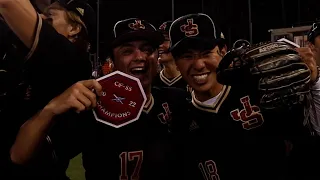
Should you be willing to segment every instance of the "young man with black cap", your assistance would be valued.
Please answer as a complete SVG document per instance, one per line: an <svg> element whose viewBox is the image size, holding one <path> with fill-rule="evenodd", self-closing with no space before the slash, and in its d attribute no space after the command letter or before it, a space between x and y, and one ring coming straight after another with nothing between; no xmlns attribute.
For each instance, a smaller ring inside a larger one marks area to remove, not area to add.
<svg viewBox="0 0 320 180"><path fill-rule="evenodd" d="M170 43L168 32L172 23L172 21L166 21L159 27L159 31L163 33L165 39L164 42L160 45L159 50L159 62L163 67L163 68L153 81L153 85L157 87L173 87L180 88L186 90L187 86L187 84L182 78L181 74L178 70L175 64L175 62L170 52L168 51Z"/></svg>
<svg viewBox="0 0 320 180"><path fill-rule="evenodd" d="M176 94L170 93L165 89L156 88L152 88L152 82L157 72L158 49L164 38L160 32L152 25L146 21L136 18L132 18L117 22L114 27L114 34L115 38L112 43L110 56L114 64L114 70L123 72L139 79L147 98L145 105L139 119L120 128L116 128L105 125L97 121L91 126L92 132L87 138L88 142L83 153L83 161L86 172L86 176L87 180L105 179L119 179L123 180L134 179L154 179L174 179L170 170L174 170L173 163L171 163L173 156L172 152L170 126L173 119L177 118L178 112L183 107L178 103L183 103L185 99L183 95L185 91L179 90Z"/></svg>
<svg viewBox="0 0 320 180"><path fill-rule="evenodd" d="M169 36L171 41L170 50L183 77L193 89L192 95L191 110L189 115L192 121L190 125L190 131L182 141L181 153L184 160L183 168L187 179L203 179L207 180L216 179L245 179L249 180L276 179L280 178L284 174L285 168L285 145L282 131L286 131L285 127L298 122L302 122L304 118L304 113L303 108L298 108L287 112L283 111L279 112L264 112L257 106L259 102L256 96L254 87L250 88L245 85L241 87L223 85L218 82L216 76L216 70L222 58L227 52L218 46L219 39L221 38L221 34L215 24L209 16L205 14L190 14L176 19L172 24L169 32ZM300 131L293 134L299 136ZM290 122L285 120L290 118Z"/></svg>
<svg viewBox="0 0 320 180"><path fill-rule="evenodd" d="M67 124L74 126L74 115L67 116L61 116L55 120L55 124L36 119L26 120L32 117L52 99L77 81L91 77L91 66L88 52L92 38L95 32L95 14L92 9L85 1L77 0L65 1L59 0L48 7L46 12L42 15L38 14L32 6L29 0L10 1L4 0L0 0L1 14L8 25L28 51L17 68L18 69L14 75L17 80L16 86L24 84L26 88L11 97L22 97L16 101L10 101L10 96L8 99L9 105L0 114L2 119L7 119L11 121L15 121L16 126L10 134L6 133L6 140L11 146L16 136L16 141L12 147L10 155L13 163L22 165L23 172L19 171L14 171L14 175L23 178L27 177L35 179L66 179L65 170L67 166L69 157L67 144L62 145L64 141L63 132L69 133ZM7 92L14 92L18 89L14 88ZM9 154L9 149L5 149L6 153ZM11 61L15 59L7 59L7 61ZM37 146L42 142L42 146ZM56 120L61 118L61 121Z"/></svg>

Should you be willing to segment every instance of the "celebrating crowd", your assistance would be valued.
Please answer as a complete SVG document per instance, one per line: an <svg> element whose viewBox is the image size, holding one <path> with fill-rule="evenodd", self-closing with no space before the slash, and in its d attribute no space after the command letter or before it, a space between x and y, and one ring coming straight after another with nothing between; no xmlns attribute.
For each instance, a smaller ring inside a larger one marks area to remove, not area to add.
<svg viewBox="0 0 320 180"><path fill-rule="evenodd" d="M108 179L113 180L185 180L232 180L236 179L257 180L277 179L282 180L316 180L320 178L318 161L320 160L320 85L318 65L320 65L320 23L314 23L308 34L309 47L292 48L306 66L309 74L308 93L300 103L273 109L264 109L261 104L258 88L254 79L244 79L236 85L223 84L216 78L220 63L228 53L252 46L246 40L235 42L234 47L227 47L225 37L216 23L206 14L198 13L185 15L172 21L167 21L157 28L145 20L137 18L119 20L114 26L112 43L105 50L109 56L108 63L101 67L104 75L116 70L139 79L146 98L140 118L117 129L96 120L92 110L96 108L103 93L108 93L108 87L104 87L92 77L92 64L90 60L90 54L95 51L96 15L92 7L83 0L58 0L51 3L45 2L36 8L29 0L0 0L0 118L2 123L0 161L0 169L3 179L20 179L25 178L47 180L60 180L69 179L66 175L66 170L71 159L81 153L86 180ZM162 68L158 72L159 62Z"/></svg>

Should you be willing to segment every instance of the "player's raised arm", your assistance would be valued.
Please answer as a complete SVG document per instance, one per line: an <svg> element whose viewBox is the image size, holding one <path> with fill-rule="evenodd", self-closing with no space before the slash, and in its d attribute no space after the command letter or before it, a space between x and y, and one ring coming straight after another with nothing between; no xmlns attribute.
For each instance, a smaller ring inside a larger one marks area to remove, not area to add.
<svg viewBox="0 0 320 180"><path fill-rule="evenodd" d="M97 81L93 80L84 80L86 81L81 81L75 84L65 91L60 95L55 98L37 114L23 124L20 129L14 145L12 146L10 154L12 162L19 164L24 164L28 162L32 157L37 148L45 138L51 126L54 122L54 117L58 115L62 114L70 110L74 110L79 113L85 110L90 109L96 106L96 96L101 94L102 87ZM96 95L92 90L93 88L96 93Z"/></svg>
<svg viewBox="0 0 320 180"><path fill-rule="evenodd" d="M34 43L34 39L36 30L37 21L42 19L38 19L38 15L29 0L0 0L0 8L1 8L0 12L6 22L13 31L28 48L31 48L33 43Z"/></svg>

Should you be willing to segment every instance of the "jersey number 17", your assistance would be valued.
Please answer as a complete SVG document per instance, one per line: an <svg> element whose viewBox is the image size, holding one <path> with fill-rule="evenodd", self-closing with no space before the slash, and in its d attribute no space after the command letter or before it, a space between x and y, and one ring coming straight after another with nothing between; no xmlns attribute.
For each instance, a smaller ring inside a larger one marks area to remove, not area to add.
<svg viewBox="0 0 320 180"><path fill-rule="evenodd" d="M119 157L121 161L121 174L119 178L119 180L135 180L139 180L139 176L141 167L143 160L143 151L133 151L129 152L122 152L119 156ZM135 165L130 177L130 179L129 179L128 170L128 163L135 163Z"/></svg>

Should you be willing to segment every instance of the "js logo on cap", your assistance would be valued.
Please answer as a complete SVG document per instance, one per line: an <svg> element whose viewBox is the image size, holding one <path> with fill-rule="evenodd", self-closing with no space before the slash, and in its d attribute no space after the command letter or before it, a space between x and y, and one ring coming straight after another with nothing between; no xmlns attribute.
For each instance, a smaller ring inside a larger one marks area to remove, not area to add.
<svg viewBox="0 0 320 180"><path fill-rule="evenodd" d="M134 30L145 29L145 27L142 23L141 20L135 20L135 23L132 23L128 24L129 27Z"/></svg>
<svg viewBox="0 0 320 180"><path fill-rule="evenodd" d="M166 22L162 24L159 28L161 30L165 30L167 26Z"/></svg>
<svg viewBox="0 0 320 180"><path fill-rule="evenodd" d="M188 37L193 36L197 36L199 34L198 25L193 23L193 19L187 19L187 24L185 24L181 26L180 25L180 30L186 34L184 35Z"/></svg>

